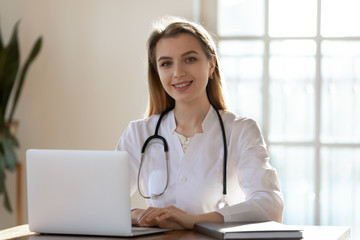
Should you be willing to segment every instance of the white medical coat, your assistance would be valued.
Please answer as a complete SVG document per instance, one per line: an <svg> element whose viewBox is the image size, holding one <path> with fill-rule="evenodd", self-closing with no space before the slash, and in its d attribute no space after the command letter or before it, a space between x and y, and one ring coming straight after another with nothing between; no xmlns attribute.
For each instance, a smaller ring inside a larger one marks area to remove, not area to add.
<svg viewBox="0 0 360 240"><path fill-rule="evenodd" d="M282 220L283 202L276 171L269 163L269 157L265 144L258 126L254 120L247 118L239 118L229 111L220 111L224 124L226 134L228 151L227 176L227 201L230 205L218 210L218 203L222 197L223 187L223 143L221 130L218 118L214 109L211 106L202 124L203 133L195 134L184 154L178 135L173 134L176 128L174 112L170 111L162 120L159 130L159 135L163 136L167 141L169 149L168 154L169 184L163 196L147 200L147 204L156 207L165 207L173 205L190 214L198 214L216 211L224 216L224 221L247 221ZM131 195L137 190L137 177L141 155L141 148L148 137L153 135L160 115L154 115L146 119L131 122L117 144L117 150L127 151L130 157ZM142 191L147 195L154 193L161 193L166 183L166 167L163 146L156 143L150 144L145 153L144 162L141 172Z"/></svg>

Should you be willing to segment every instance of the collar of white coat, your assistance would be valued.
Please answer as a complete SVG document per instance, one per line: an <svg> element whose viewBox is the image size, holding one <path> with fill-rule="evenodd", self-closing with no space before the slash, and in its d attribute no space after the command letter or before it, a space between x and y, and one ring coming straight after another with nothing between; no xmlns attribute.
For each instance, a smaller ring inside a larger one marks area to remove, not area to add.
<svg viewBox="0 0 360 240"><path fill-rule="evenodd" d="M215 120L217 121L217 114L213 106L210 106L209 110L202 123L202 127L203 133L206 133ZM174 114L174 110L171 110L164 118L163 123L164 121L164 123L171 133L175 131L176 127L176 123Z"/></svg>

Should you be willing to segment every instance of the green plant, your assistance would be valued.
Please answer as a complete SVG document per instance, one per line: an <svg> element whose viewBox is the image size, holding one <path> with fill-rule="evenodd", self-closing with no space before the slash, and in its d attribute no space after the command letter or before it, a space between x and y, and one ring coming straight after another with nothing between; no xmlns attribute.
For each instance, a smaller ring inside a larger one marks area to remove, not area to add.
<svg viewBox="0 0 360 240"><path fill-rule="evenodd" d="M33 47L30 54L26 60L22 68L20 68L20 52L18 38L18 30L19 22L17 22L14 28L9 42L7 46L3 45L3 43L0 28L0 196L4 195L4 206L10 213L12 210L5 183L6 175L6 169L13 172L16 168L17 160L14 149L19 146L17 139L11 132L9 123L13 122L13 116L23 85L29 67L40 51L42 43L42 38L39 37Z"/></svg>

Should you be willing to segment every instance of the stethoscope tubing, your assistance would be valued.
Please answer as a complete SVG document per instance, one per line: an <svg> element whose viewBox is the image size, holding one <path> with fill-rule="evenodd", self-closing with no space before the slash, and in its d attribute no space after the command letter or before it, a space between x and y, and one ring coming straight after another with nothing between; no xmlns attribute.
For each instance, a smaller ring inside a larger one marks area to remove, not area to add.
<svg viewBox="0 0 360 240"><path fill-rule="evenodd" d="M161 114L159 118L156 126L154 135L153 135L146 139L141 150L141 156L137 180L138 189L139 193L142 197L146 199L150 199L154 197L158 197L164 194L168 186L169 181L168 154L168 145L166 139L158 134L159 128L163 117L174 108L168 108ZM167 175L166 185L163 191L159 194L151 194L151 196L146 196L142 193L140 183L140 173L142 168L145 151L149 143L152 139L160 139L162 142L164 147L165 159L166 163ZM215 110L217 114L219 121L222 134L223 142L224 153L223 168L223 198L225 203L225 197L227 193L227 143L224 125L221 116L219 112L212 103L210 103Z"/></svg>
<svg viewBox="0 0 360 240"><path fill-rule="evenodd" d="M223 149L224 153L223 164L223 195L226 195L227 193L227 143L225 131L224 125L223 121L219 112L215 107L216 106L212 105L216 112L218 117L221 129L223 141Z"/></svg>

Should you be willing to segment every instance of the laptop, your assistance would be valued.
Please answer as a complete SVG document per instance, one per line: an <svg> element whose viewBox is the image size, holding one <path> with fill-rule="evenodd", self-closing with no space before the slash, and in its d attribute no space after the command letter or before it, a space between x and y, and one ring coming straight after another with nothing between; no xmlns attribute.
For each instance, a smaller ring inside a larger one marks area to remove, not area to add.
<svg viewBox="0 0 360 240"><path fill-rule="evenodd" d="M26 151L28 209L28 216L29 228L31 232L57 234L95 235L106 236L121 236L128 237L169 231L169 229L153 228L134 228L131 224L129 168L129 161L127 152L115 151L75 150L49 150L31 149Z"/></svg>

